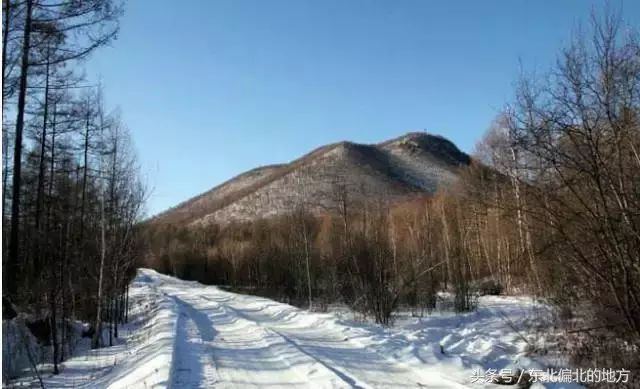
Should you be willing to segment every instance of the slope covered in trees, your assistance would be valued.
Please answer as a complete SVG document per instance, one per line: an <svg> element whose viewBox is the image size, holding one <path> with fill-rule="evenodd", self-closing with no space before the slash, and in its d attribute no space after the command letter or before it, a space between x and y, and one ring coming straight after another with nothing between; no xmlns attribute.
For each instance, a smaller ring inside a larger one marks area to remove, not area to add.
<svg viewBox="0 0 640 389"><path fill-rule="evenodd" d="M355 197L372 195L396 201L412 198L448 187L457 180L456 169L469 163L469 156L461 151L451 142L443 137L423 132L413 132L378 144L366 145L346 141L322 146L287 164L260 167L244 173L204 193L186 201L154 217L151 223L180 225L195 224L204 225L213 223L222 224L232 221L257 219L285 214L299 203L304 202L309 210L315 213L323 212L332 207L333 188L336 184L347 186Z"/></svg>

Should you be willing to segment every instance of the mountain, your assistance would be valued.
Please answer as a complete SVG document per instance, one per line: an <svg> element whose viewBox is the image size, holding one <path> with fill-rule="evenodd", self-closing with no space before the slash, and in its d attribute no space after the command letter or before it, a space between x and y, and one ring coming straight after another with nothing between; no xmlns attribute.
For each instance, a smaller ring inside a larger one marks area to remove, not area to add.
<svg viewBox="0 0 640 389"><path fill-rule="evenodd" d="M312 211L327 211L336 208L338 201L347 198L354 203L363 199L405 200L416 196L433 193L439 189L449 187L458 177L457 168L470 164L470 157L444 137L424 132L414 132L377 144L359 144L346 141L322 146L289 163L259 167L241 174L154 217L152 222L192 225L228 222L232 220L247 220L281 214L301 205Z"/></svg>

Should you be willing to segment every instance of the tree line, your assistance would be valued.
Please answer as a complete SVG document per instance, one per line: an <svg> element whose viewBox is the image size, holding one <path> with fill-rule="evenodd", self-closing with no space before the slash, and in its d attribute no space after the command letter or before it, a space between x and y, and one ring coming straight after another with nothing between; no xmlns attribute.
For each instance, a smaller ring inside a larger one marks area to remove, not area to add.
<svg viewBox="0 0 640 389"><path fill-rule="evenodd" d="M116 0L3 0L2 104L3 124L2 218L3 222L3 319L10 319L18 311L44 322L41 340L52 347L53 374L58 374L58 364L68 358L71 351L71 323L76 320L91 322L92 346L96 348L105 345L104 326L109 322L108 343L118 336L118 324L127 320L128 287L143 251L138 224L146 195L129 132L118 110L108 110L101 85L91 85L83 73L82 64L91 54L115 40L124 5Z"/></svg>
<svg viewBox="0 0 640 389"><path fill-rule="evenodd" d="M239 287L307 306L342 300L357 310L369 313L379 322L387 325L397 304L407 304L420 311L433 310L437 291L454 291L458 311L474 309L474 288L479 280L492 279L506 292L522 292L543 298L557 307L574 355L582 366L640 369L636 350L640 345L640 42L637 30L623 24L620 16L608 11L602 19L594 16L588 28L577 32L569 45L559 52L555 66L541 75L524 74L517 83L515 96L477 145L471 165L461 168L456 186L428 197L400 204L391 204L383 197L372 196L338 176L332 183L333 208L325 214L312 214L303 199L285 216L250 222L187 228L168 224L152 224L147 230L151 265L160 270L187 279Z"/></svg>

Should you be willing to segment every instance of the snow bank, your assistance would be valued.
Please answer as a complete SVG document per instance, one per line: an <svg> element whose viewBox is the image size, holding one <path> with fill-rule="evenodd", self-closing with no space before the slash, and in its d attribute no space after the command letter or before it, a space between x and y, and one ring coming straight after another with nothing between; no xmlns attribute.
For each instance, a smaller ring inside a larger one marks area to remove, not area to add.
<svg viewBox="0 0 640 389"><path fill-rule="evenodd" d="M10 320L3 320L2 327L2 380L4 382L21 374L26 369L31 367L30 357L36 363L42 362L44 356L43 353L44 349L39 346L36 339L25 326L25 318L22 314Z"/></svg>
<svg viewBox="0 0 640 389"><path fill-rule="evenodd" d="M335 307L336 325L346 326L345 334L352 341L397 361L420 369L424 374L441 376L471 387L482 387L481 379L474 384L471 379L478 371L482 374L490 370L499 372L503 369L544 371L568 367L568 360L565 355L544 352L543 356L530 354L531 349L545 348L545 341L552 331L549 307L526 297L500 296L481 296L477 311L464 314L456 314L445 309L436 311L423 317L413 317L409 310L397 313L393 328L384 328L363 320L342 307ZM559 389L582 388L579 384L569 383L538 383L537 388Z"/></svg>
<svg viewBox="0 0 640 389"><path fill-rule="evenodd" d="M142 389L166 387L171 379L174 342L176 330L177 312L174 301L157 290L156 286L162 282L162 276L142 270L138 274L130 290L130 299L131 305L130 322L119 327L120 339L117 339L114 346L90 350L90 339L79 339L73 357L65 361L60 367L60 375L51 375L52 367L48 362L50 357L37 359L38 368L46 388L61 388L65 387L84 388L138 388ZM17 342L7 343L8 335L16 340L17 328L14 321L3 323L3 376L7 367L17 366L10 371L22 370L22 377L10 381L17 386L32 385L39 386L34 375L25 370L29 365L25 355L14 354ZM27 332L32 347L39 349L31 335ZM34 355L39 355L40 350L34 350ZM4 346L12 344L11 348Z"/></svg>
<svg viewBox="0 0 640 389"><path fill-rule="evenodd" d="M140 271L132 289L132 298L135 297L138 302L132 313L144 316L142 326L126 339L129 344L127 351L117 356L120 360L108 374L106 387L110 389L166 387L171 378L173 359L173 346L176 332L177 312L174 301L166 296L159 293L153 286L161 281L151 275Z"/></svg>

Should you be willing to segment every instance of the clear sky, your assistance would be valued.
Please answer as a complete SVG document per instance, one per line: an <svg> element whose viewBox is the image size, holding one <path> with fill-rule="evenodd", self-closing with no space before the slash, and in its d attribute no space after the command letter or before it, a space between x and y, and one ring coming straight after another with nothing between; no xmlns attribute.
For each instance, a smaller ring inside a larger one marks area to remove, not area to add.
<svg viewBox="0 0 640 389"><path fill-rule="evenodd" d="M242 172L261 165L290 161L323 144L344 140L374 143L422 128L445 136L469 153L512 93L521 60L525 69L546 68L579 20L586 21L593 6L602 10L605 1L583 0L514 1L349 0L128 0L119 40L90 59L88 73L102 77L109 106L119 105L131 131L150 187L149 214L154 214L202 192ZM640 20L640 1L620 0L611 3L622 8L626 22L637 25Z"/></svg>

